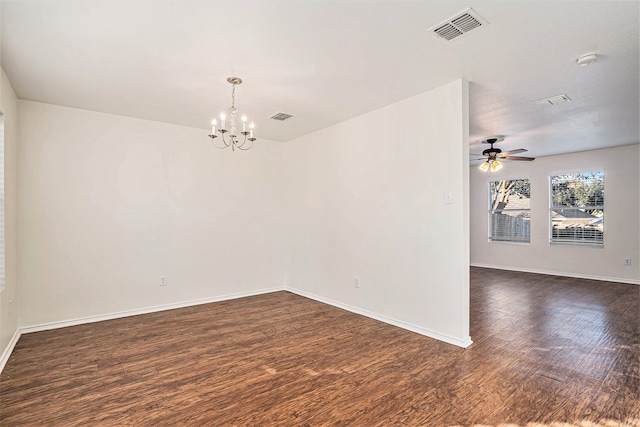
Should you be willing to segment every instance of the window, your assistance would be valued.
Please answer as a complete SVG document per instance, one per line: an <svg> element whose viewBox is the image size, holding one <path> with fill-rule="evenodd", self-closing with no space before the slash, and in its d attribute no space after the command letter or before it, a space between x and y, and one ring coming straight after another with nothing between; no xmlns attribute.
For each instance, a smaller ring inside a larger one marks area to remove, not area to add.
<svg viewBox="0 0 640 427"><path fill-rule="evenodd" d="M489 182L489 241L530 243L530 182L528 178L526 179L520 179L493 181Z"/></svg>
<svg viewBox="0 0 640 427"><path fill-rule="evenodd" d="M550 243L555 244L580 245L603 247L604 243L603 235L604 227L604 171L596 171L571 174L554 175L550 177Z"/></svg>

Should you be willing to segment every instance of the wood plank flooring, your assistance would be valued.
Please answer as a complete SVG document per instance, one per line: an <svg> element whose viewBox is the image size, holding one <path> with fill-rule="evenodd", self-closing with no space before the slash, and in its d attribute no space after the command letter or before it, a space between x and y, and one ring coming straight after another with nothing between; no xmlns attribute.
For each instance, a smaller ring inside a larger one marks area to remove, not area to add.
<svg viewBox="0 0 640 427"><path fill-rule="evenodd" d="M640 426L640 286L483 269L471 268L471 334L474 344L465 350L286 292L276 293L31 334L22 336L0 377L0 425L5 426L484 426Z"/></svg>

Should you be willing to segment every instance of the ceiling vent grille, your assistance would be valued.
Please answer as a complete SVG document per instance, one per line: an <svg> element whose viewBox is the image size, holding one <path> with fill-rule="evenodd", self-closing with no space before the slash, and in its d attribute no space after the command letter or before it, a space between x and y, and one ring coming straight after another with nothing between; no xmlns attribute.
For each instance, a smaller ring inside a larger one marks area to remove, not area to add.
<svg viewBox="0 0 640 427"><path fill-rule="evenodd" d="M544 107L561 104L569 102L571 102L571 98L567 95L565 94L561 94L563 95L558 95L553 97L542 99L543 100L534 101L534 104L540 107Z"/></svg>
<svg viewBox="0 0 640 427"><path fill-rule="evenodd" d="M432 27L429 31L434 33L438 37L443 38L449 41L470 31L481 26L488 24L489 23L485 20L472 9L469 8L444 22Z"/></svg>
<svg viewBox="0 0 640 427"><path fill-rule="evenodd" d="M293 117L293 115L291 114L286 113L282 112L278 112L278 113L273 114L270 118L274 120L283 121Z"/></svg>

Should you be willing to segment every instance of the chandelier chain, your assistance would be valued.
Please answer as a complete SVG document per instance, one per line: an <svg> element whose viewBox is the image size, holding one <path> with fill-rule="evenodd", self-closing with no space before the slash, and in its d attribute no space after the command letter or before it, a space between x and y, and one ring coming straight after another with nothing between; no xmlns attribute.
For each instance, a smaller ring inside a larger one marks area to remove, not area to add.
<svg viewBox="0 0 640 427"><path fill-rule="evenodd" d="M232 108L236 107L235 106L235 88L236 84L234 83L233 82L232 89Z"/></svg>

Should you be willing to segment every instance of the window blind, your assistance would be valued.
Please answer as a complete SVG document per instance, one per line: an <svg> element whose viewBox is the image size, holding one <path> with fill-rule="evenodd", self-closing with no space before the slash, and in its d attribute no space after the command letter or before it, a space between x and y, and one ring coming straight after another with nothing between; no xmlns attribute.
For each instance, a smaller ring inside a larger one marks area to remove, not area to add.
<svg viewBox="0 0 640 427"><path fill-rule="evenodd" d="M530 183L528 178L524 179L502 180L489 182L489 217L488 219L489 241L513 242L526 243L530 243Z"/></svg>
<svg viewBox="0 0 640 427"><path fill-rule="evenodd" d="M604 247L604 171L594 171L577 173L561 174L550 176L550 212L549 217L550 243L557 244Z"/></svg>

